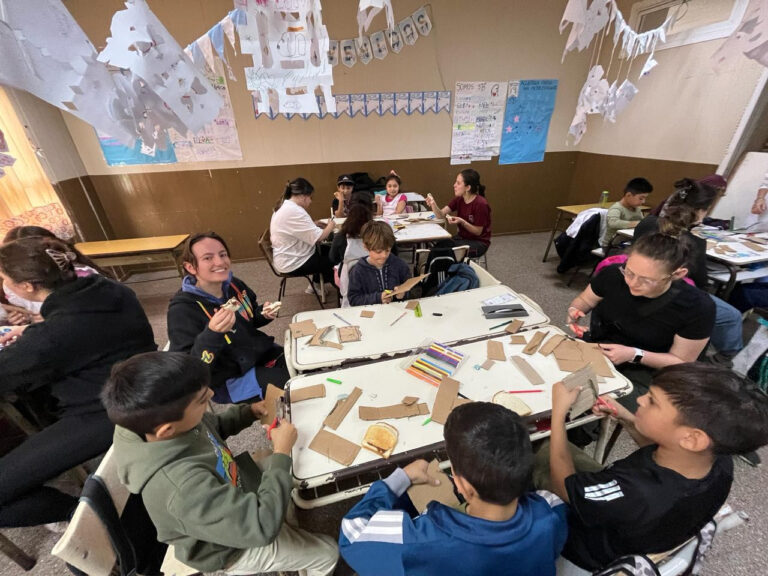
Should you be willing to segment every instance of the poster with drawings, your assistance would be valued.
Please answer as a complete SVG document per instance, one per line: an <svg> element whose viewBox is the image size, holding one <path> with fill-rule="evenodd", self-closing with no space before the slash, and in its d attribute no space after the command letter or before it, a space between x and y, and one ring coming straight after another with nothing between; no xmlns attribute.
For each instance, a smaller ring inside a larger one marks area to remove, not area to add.
<svg viewBox="0 0 768 576"><path fill-rule="evenodd" d="M517 80L509 82L504 125L502 136L499 164L538 162L543 161L546 145L549 125L554 108L558 82L555 78L541 80Z"/></svg>
<svg viewBox="0 0 768 576"><path fill-rule="evenodd" d="M507 91L507 82L483 81L481 82L457 82L455 89L451 152L451 164L467 164L473 161L488 160L499 153Z"/></svg>

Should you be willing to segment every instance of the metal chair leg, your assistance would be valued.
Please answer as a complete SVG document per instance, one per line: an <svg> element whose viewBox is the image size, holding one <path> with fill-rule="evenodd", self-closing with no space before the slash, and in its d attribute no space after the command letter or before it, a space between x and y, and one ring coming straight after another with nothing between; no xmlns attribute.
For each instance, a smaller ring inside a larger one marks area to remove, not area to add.
<svg viewBox="0 0 768 576"><path fill-rule="evenodd" d="M31 570L36 564L36 559L31 557L2 534L0 534L0 552L2 553L24 570L27 571Z"/></svg>

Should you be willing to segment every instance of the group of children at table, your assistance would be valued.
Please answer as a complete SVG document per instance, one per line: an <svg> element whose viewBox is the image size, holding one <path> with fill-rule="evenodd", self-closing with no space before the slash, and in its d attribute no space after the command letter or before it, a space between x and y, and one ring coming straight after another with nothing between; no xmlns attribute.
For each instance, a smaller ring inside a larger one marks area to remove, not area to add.
<svg viewBox="0 0 768 576"><path fill-rule="evenodd" d="M435 483L422 459L411 463L379 482L344 516L338 539L303 531L294 522L291 501L291 450L298 436L292 423L283 420L271 433L274 453L257 463L247 454L232 456L225 439L253 424L267 410L263 401L239 403L218 414L207 413L208 399L233 403L258 397L265 382L284 383L288 376L282 349L258 329L275 317L267 301L259 306L254 292L231 272L227 243L213 233L191 235L182 257L187 276L168 309L171 352L156 352L149 324L131 291L94 271L79 277L80 256L69 246L52 238L23 238L0 245L0 273L5 289L41 304L42 321L0 339L0 391L48 385L65 413L55 425L2 459L0 470L0 527L48 522L72 504L41 484L51 476L106 449L111 428L105 416L117 425L113 439L120 478L135 493L140 493L162 541L173 544L178 559L200 570L240 574L293 569L312 575L333 574L340 553L359 574L473 574L510 570L520 574L553 574L576 567L594 571L625 555L666 551L695 536L725 502L734 475L730 455L751 451L768 443L768 402L763 394L728 369L693 363L714 319L712 302L683 281L689 252L677 235L651 234L634 243L626 263L603 270L568 310L569 323L586 338L599 342L606 356L618 365L641 366L650 375L633 411L610 398L593 412L619 419L639 445L637 452L605 468L568 443L564 424L577 393L558 383L552 389L551 440L534 455L524 421L506 408L480 401L453 409L444 430L452 480L466 504L459 510L432 501L425 511L414 509L405 492L411 484ZM376 271L389 258L387 224L372 222L362 240L370 249L368 264ZM290 183L280 212L289 201L306 212L312 191L305 179ZM476 233L476 217L458 210L465 229ZM577 321L592 309L592 324L586 332ZM462 173L454 186L457 200L468 181ZM284 222L305 220L289 205ZM239 302L235 310L223 306L233 297ZM41 457L42 435L51 448ZM665 342L641 341L646 333ZM702 318L690 324L692 309ZM53 437L68 437L66 448ZM295 245L284 256L300 254ZM41 510L41 500L56 509ZM688 187L684 199L698 189Z"/></svg>

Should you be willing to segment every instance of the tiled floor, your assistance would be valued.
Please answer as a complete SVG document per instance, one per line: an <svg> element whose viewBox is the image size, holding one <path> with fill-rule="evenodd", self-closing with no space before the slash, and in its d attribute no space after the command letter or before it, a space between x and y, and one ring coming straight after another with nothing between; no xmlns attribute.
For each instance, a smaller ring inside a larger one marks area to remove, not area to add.
<svg viewBox="0 0 768 576"><path fill-rule="evenodd" d="M707 576L733 576L767 574L768 546L768 495L765 487L768 483L768 467L752 468L737 459L735 467L736 478L728 501L735 509L745 511L752 518L748 523L717 538L713 549L705 564L703 574ZM507 285L529 296L541 305L556 326L563 323L568 302L585 286L586 277L578 276L571 287L564 286L569 277L561 277L555 273L555 255L545 264L541 260L548 235L543 233L495 238L488 256L489 271ZM132 278L130 285L141 299L155 331L157 343L162 347L166 341L165 313L169 299L179 286L179 278L136 282L159 276L167 277L169 272ZM66 569L61 561L50 556L49 552L58 537L43 528L3 530L12 540L38 559L38 564L28 575L41 576L64 574ZM302 279L291 279L288 284L288 293L284 298L280 317L264 330L281 340L290 318L295 312L317 308L315 297L303 294L306 284ZM270 272L264 261L235 264L234 272L256 290L260 300L274 300L278 291L278 281ZM341 517L353 502L349 501L311 511L299 511L301 526L336 536ZM235 453L253 447L254 437L245 432L231 442ZM17 576L25 573L4 557L0 557L0 575ZM633 449L631 441L623 434L612 456L620 457ZM768 450L764 448L760 452L764 461L768 460Z"/></svg>

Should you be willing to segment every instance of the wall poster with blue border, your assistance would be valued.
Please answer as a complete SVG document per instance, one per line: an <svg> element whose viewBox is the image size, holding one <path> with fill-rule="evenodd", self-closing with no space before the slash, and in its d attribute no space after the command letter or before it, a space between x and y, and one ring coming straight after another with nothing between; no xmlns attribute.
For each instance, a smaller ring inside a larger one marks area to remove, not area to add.
<svg viewBox="0 0 768 576"><path fill-rule="evenodd" d="M499 161L499 165L519 163L541 162L544 157L549 126L554 107L558 81L554 79L545 79L541 80L515 80L509 82L504 122L502 133Z"/></svg>

